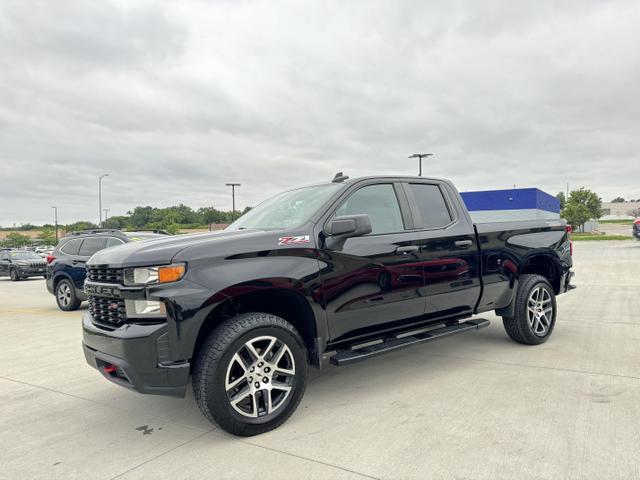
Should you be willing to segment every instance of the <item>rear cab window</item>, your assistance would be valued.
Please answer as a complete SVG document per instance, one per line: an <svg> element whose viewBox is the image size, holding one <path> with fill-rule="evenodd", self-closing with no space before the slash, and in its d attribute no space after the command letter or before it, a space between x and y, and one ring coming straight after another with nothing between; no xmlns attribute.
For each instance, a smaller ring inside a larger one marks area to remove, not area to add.
<svg viewBox="0 0 640 480"><path fill-rule="evenodd" d="M409 188L416 202L419 215L415 225L420 228L433 229L443 228L452 223L453 217L445 199L441 188L436 184L409 183Z"/></svg>

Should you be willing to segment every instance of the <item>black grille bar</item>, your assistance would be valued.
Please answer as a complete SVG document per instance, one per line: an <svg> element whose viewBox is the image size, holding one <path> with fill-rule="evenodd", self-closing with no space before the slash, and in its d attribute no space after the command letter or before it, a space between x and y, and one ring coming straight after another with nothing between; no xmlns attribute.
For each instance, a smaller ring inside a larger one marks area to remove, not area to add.
<svg viewBox="0 0 640 480"><path fill-rule="evenodd" d="M96 325L103 326L116 329L127 321L125 305L124 300L120 299L94 296L89 296L89 308L93 321Z"/></svg>
<svg viewBox="0 0 640 480"><path fill-rule="evenodd" d="M88 267L87 272L87 279L91 281L106 283L123 284L123 269L115 268L110 268Z"/></svg>

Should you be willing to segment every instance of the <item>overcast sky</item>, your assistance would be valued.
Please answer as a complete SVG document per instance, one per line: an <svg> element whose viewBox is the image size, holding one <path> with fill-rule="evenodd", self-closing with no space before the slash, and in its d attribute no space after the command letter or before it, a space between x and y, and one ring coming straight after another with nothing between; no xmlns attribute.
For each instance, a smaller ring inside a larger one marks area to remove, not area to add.
<svg viewBox="0 0 640 480"><path fill-rule="evenodd" d="M288 187L328 180L339 170L351 176L388 173L417 174L417 162L406 157L413 152L435 152L425 164L425 174L449 178L462 190L536 186L553 194L569 186L595 189L606 201L618 195L640 199L640 2L636 1L486 1L289 1L49 1L1 0L0 5L0 225L52 222L52 205L58 205L60 223L98 218L97 178L105 172L103 206L117 216L137 205L167 206L181 203L231 209L231 197L225 182L241 182L236 201L241 209Z"/></svg>

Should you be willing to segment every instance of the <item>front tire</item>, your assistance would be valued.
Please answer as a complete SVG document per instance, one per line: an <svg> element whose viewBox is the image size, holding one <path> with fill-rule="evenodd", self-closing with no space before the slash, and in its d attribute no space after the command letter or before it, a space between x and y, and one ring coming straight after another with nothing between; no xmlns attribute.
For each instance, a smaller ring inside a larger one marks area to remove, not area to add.
<svg viewBox="0 0 640 480"><path fill-rule="evenodd" d="M546 342L551 335L555 326L557 310L555 295L553 288L547 279L539 275L520 275L516 297L513 317L503 317L504 328L511 339L519 343L530 345L536 345Z"/></svg>
<svg viewBox="0 0 640 480"><path fill-rule="evenodd" d="M13 267L10 271L10 277L11 281L17 282L17 281L21 280L21 278L18 273Z"/></svg>
<svg viewBox="0 0 640 480"><path fill-rule="evenodd" d="M193 374L193 385L196 402L204 415L229 433L240 436L252 436L275 429L287 420L297 408L305 391L307 380L307 357L304 342L295 328L282 318L270 314L253 312L241 314L226 320L212 332L201 347L196 359Z"/></svg>
<svg viewBox="0 0 640 480"><path fill-rule="evenodd" d="M63 311L73 311L78 309L81 303L76 294L72 283L66 279L62 279L57 283L55 290L55 296L58 307Z"/></svg>

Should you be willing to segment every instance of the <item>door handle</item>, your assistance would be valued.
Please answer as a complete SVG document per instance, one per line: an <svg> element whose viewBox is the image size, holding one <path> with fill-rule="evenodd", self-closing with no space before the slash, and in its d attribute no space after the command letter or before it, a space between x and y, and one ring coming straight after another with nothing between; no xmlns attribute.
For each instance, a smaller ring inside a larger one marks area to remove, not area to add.
<svg viewBox="0 0 640 480"><path fill-rule="evenodd" d="M463 240L455 241L455 246L462 248L466 248L470 247L473 243L473 241L468 239L467 240Z"/></svg>
<svg viewBox="0 0 640 480"><path fill-rule="evenodd" d="M398 254L407 254L417 252L420 248L416 245L408 245L406 246L401 246L396 248L395 253Z"/></svg>

